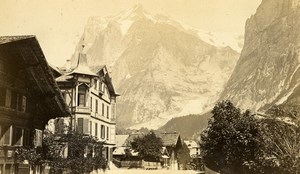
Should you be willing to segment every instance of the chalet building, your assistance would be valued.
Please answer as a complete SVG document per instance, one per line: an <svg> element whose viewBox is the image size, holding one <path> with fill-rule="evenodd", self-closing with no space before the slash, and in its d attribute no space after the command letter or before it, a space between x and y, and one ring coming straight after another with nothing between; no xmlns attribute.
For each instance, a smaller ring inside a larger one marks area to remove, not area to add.
<svg viewBox="0 0 300 174"><path fill-rule="evenodd" d="M163 165L171 170L178 170L178 152L182 147L182 141L179 133L175 132L172 133L164 133L158 134L158 138L159 136L162 140L163 144L163 154L162 158L163 158Z"/></svg>
<svg viewBox="0 0 300 174"><path fill-rule="evenodd" d="M137 153L131 149L130 145L131 143L135 138L143 136L143 134L120 135L117 135L116 138L117 145L113 153L114 159L118 166L123 167L134 167L147 168L145 169L152 168L166 168L170 170L178 170L178 152L182 147L182 141L180 137L180 134L176 132L171 132L173 133L157 133L156 136L161 138L163 145L162 149L160 150L162 151L161 162L162 166L158 166L157 164L151 164L143 162L138 158L135 158L139 155Z"/></svg>
<svg viewBox="0 0 300 174"><path fill-rule="evenodd" d="M57 119L55 125L55 132L64 133L67 131L64 127L70 127L77 132L96 137L100 141L104 141L104 147L103 156L109 161L111 161L112 154L112 150L115 145L116 119L116 98L119 96L116 92L113 86L112 81L106 66L102 66L94 67L93 71L88 67L87 62L86 55L80 52L76 67L62 70L56 70L60 75L56 80L61 90L67 104L71 111L72 115L72 119Z"/></svg>
<svg viewBox="0 0 300 174"><path fill-rule="evenodd" d="M45 126L49 120L58 117L62 117L69 116L70 114L51 71L48 65L42 50L35 36L0 36L0 136L0 173L9 174L15 173L22 174L30 173L28 164L17 164L15 158L15 151L17 147L24 146L37 147L42 146L42 137ZM39 173L43 170L41 166L36 166L33 173Z"/></svg>
<svg viewBox="0 0 300 174"><path fill-rule="evenodd" d="M186 144L190 151L190 154L191 158L196 158L200 156L200 147L199 143L195 142L197 141L189 140L185 140L184 143Z"/></svg>

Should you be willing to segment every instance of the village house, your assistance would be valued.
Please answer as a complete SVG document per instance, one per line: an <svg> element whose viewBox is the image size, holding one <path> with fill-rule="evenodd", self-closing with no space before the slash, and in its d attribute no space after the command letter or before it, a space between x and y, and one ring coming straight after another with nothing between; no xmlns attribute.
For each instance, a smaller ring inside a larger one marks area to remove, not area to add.
<svg viewBox="0 0 300 174"><path fill-rule="evenodd" d="M106 66L98 66L93 68L93 71L88 67L86 54L79 53L76 66L72 68L65 67L64 69L59 69L53 68L53 71L56 71L57 76L56 80L68 106L70 108L72 115L71 120L70 118L58 119L55 122L55 131L59 133L65 133L68 126L72 128L71 129L84 134L94 136L100 141L104 142L104 147L103 156L109 161L111 161L113 148L115 145L116 119L116 98L119 96L116 92L112 83L112 80Z"/></svg>
<svg viewBox="0 0 300 174"><path fill-rule="evenodd" d="M138 154L138 153L131 149L131 142L136 138L143 135L139 134L132 134L130 135L116 135L116 147L114 148L113 155L113 161L117 167L137 168L141 168L142 166L142 161L139 159Z"/></svg>
<svg viewBox="0 0 300 174"><path fill-rule="evenodd" d="M197 142L196 144L196 141L190 140L185 140L184 143L186 144L190 151L190 154L191 158L196 158L200 156L200 146Z"/></svg>
<svg viewBox="0 0 300 174"><path fill-rule="evenodd" d="M162 140L164 148L163 156L164 167L166 167L170 169L171 170L178 170L178 152L182 147L182 141L179 133L175 132L171 133L164 133L158 134L158 138L159 136Z"/></svg>
<svg viewBox="0 0 300 174"><path fill-rule="evenodd" d="M15 158L15 151L17 147L25 146L36 147L42 146L42 138L44 129L49 120L58 117L62 117L69 116L70 114L47 62L39 44L35 36L1 36L0 39L0 122L0 173L9 174L13 173L26 174L30 173L28 164L17 164ZM36 174L43 172L43 166L37 166L33 169Z"/></svg>
<svg viewBox="0 0 300 174"><path fill-rule="evenodd" d="M139 136L144 136L141 134L121 135L117 135L116 138L117 145L113 153L113 157L120 167L138 167L147 169L148 168L166 168L170 170L178 170L178 152L182 147L182 141L180 137L180 134L176 132L171 132L173 133L156 133L156 136L161 138L163 145L162 150L161 148L162 155L160 161L161 159L161 165L157 166L157 164L148 166L148 164L144 162L139 161L137 157L139 153L137 153L131 149L130 144L134 139L135 138Z"/></svg>

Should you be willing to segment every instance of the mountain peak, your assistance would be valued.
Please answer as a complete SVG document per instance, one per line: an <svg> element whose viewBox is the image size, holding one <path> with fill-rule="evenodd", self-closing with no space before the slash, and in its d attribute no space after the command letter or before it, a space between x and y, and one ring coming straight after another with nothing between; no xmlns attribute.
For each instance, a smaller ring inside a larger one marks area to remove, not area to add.
<svg viewBox="0 0 300 174"><path fill-rule="evenodd" d="M132 7L132 11L137 14L140 14L144 12L144 8L143 8L142 4L137 4Z"/></svg>

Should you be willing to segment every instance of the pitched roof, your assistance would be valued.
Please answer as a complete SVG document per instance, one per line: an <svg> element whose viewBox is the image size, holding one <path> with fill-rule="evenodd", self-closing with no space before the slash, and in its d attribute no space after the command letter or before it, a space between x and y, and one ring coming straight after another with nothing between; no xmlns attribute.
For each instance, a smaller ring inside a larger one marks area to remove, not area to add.
<svg viewBox="0 0 300 174"><path fill-rule="evenodd" d="M22 72L26 78L26 82L29 87L28 89L35 97L40 99L37 108L39 112L43 113L45 121L46 120L51 118L69 116L70 112L63 98L59 88L53 76L53 74L46 60L42 50L35 36L0 36L0 56L10 58L9 63L14 66L19 67L19 71L23 71Z"/></svg>
<svg viewBox="0 0 300 174"><path fill-rule="evenodd" d="M180 137L179 133L173 132L175 133L162 133L158 134L158 138L159 136L162 140L164 146L177 146L175 145L179 142L177 141L180 141Z"/></svg>
<svg viewBox="0 0 300 174"><path fill-rule="evenodd" d="M184 143L190 148L198 148L199 146L199 144L192 140L185 140Z"/></svg>
<svg viewBox="0 0 300 174"><path fill-rule="evenodd" d="M119 147L126 146L125 143L127 139L129 136L130 135L116 135L116 146Z"/></svg>
<svg viewBox="0 0 300 174"><path fill-rule="evenodd" d="M12 42L21 40L31 38L35 38L35 36L33 35L22 35L18 36L0 36L0 44L2 44Z"/></svg>
<svg viewBox="0 0 300 174"><path fill-rule="evenodd" d="M106 65L100 65L98 66L92 66L91 68L93 72L97 74L104 79L111 94L115 95L116 96L120 96L120 94L118 94L114 88L113 84L112 83L112 79L109 72L108 73L108 69L107 69Z"/></svg>
<svg viewBox="0 0 300 174"><path fill-rule="evenodd" d="M88 65L87 66L87 61L86 54L84 54L80 53L79 56L76 68L69 74L82 74L86 75L97 76L97 74L91 71Z"/></svg>
<svg viewBox="0 0 300 174"><path fill-rule="evenodd" d="M130 144L135 138L145 136L142 134L137 133L139 134L130 134L126 140L124 144L124 146L130 146Z"/></svg>

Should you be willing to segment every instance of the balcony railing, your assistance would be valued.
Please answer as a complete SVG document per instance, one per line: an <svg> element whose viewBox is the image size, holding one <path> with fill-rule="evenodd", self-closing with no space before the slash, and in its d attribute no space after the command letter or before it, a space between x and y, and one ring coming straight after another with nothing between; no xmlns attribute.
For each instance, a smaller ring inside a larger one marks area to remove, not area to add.
<svg viewBox="0 0 300 174"><path fill-rule="evenodd" d="M91 111L90 107L84 106L76 106L75 108L75 112L87 113L91 113Z"/></svg>

